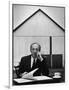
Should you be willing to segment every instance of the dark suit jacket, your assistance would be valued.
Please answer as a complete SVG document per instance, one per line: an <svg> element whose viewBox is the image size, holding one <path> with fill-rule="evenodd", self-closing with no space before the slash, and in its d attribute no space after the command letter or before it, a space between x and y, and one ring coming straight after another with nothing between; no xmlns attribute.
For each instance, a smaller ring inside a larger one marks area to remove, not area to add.
<svg viewBox="0 0 69 90"><path fill-rule="evenodd" d="M21 73L25 72L29 72L33 70L33 68L31 68L31 55L23 57L22 56L21 61L19 66L18 75L19 77ZM48 76L49 72L48 65L47 67L46 57L45 59L42 55L43 59L42 63L40 60L37 60L36 68L40 68L34 73L34 76L40 76L42 72L42 74Z"/></svg>

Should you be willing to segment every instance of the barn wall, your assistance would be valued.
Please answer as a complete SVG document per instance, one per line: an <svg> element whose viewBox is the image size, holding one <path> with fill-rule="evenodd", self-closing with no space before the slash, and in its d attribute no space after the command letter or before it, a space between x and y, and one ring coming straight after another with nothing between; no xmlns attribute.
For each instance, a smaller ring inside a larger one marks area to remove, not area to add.
<svg viewBox="0 0 69 90"><path fill-rule="evenodd" d="M61 29L54 23L46 16L40 11L32 17L24 24L18 29L17 30L14 34L14 36L40 36L38 35L43 36L64 36L64 32L61 30L63 29Z"/></svg>
<svg viewBox="0 0 69 90"><path fill-rule="evenodd" d="M50 48L49 49L50 46L49 37L15 37L14 40L14 64L17 64L20 60L22 56L25 56L31 54L30 51L30 47L31 43L37 42L41 45L42 49L41 47L41 53L44 54L49 54Z"/></svg>
<svg viewBox="0 0 69 90"><path fill-rule="evenodd" d="M38 42L41 46L42 47L41 52L43 54L50 54L50 38L48 37L15 37L14 40L14 65L18 64L19 63L22 56L25 56L30 54L30 47L31 43L36 42ZM52 54L62 54L63 56L62 60L63 58L63 67L64 65L64 37L52 37Z"/></svg>
<svg viewBox="0 0 69 90"><path fill-rule="evenodd" d="M52 37L52 54L62 54L63 64L64 67L64 45L65 41L64 43L64 37Z"/></svg>
<svg viewBox="0 0 69 90"><path fill-rule="evenodd" d="M34 6L28 5L30 6L26 5L20 5L22 4L18 5L20 4L16 5L18 4L14 5L16 4L12 5L15 7L13 7L14 19L14 29L22 22L28 17L33 14L33 13L39 9L41 9L42 10L50 16L52 17L50 18L52 18L60 25L64 28L64 12L65 8L63 7L53 7L49 6L51 7L47 6L49 7L45 6L46 7L42 6L44 7L40 6Z"/></svg>
<svg viewBox="0 0 69 90"><path fill-rule="evenodd" d="M54 54L63 54L63 62L64 60L64 32L54 23L47 17L41 12L39 12L31 18L16 31L14 33L14 64L18 64L22 56L29 55L30 53L30 44L33 42L39 42L42 48L42 49L41 53L44 54L49 54L50 50L50 46L49 48L50 44L49 37L52 36L52 45L53 43L52 48L53 55ZM32 37L33 36L35 37ZM64 63L63 64L64 66Z"/></svg>

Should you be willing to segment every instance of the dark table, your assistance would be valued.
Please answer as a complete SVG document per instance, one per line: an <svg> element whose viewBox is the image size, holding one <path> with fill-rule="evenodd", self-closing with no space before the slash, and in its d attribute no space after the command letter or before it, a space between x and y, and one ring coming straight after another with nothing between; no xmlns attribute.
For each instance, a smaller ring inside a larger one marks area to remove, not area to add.
<svg viewBox="0 0 69 90"><path fill-rule="evenodd" d="M31 81L27 82L20 82L16 81L19 79L13 79L13 85L26 85L39 84L44 84L55 83L59 83L63 82L61 78L53 78L49 79L41 80L36 80L28 79ZM39 77L39 76L38 75L38 77ZM27 80L27 79L26 78L26 80Z"/></svg>

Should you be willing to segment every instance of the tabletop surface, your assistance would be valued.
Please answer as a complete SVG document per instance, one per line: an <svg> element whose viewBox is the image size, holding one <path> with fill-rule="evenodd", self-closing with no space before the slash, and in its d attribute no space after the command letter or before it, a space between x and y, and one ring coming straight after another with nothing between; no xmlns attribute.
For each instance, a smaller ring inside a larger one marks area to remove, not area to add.
<svg viewBox="0 0 69 90"><path fill-rule="evenodd" d="M25 78L14 79L14 82L15 80L18 84L19 83L32 82L42 80L51 80L53 79L47 76L36 76L35 77L27 78L29 77Z"/></svg>

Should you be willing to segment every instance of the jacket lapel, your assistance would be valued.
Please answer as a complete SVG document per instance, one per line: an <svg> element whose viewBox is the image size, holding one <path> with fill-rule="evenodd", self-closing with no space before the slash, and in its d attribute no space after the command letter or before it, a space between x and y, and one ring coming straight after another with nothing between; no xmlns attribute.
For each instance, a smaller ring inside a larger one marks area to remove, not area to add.
<svg viewBox="0 0 69 90"><path fill-rule="evenodd" d="M31 54L28 58L28 69L31 70Z"/></svg>

